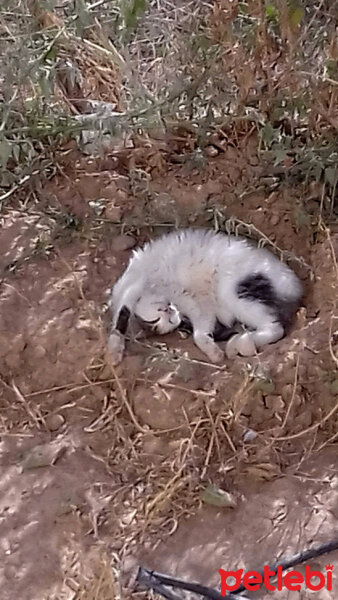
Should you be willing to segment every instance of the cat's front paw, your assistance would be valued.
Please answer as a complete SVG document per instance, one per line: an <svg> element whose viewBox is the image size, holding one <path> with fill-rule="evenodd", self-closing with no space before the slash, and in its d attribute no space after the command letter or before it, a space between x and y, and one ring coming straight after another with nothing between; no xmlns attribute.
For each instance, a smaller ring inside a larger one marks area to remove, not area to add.
<svg viewBox="0 0 338 600"><path fill-rule="evenodd" d="M108 343L107 345L109 356L110 361L112 362L113 366L117 366L122 361L125 348L125 340L123 335L117 330L113 330L110 335L108 339Z"/></svg>
<svg viewBox="0 0 338 600"><path fill-rule="evenodd" d="M223 362L224 362L224 353L216 344L213 348L209 348L207 352L207 355L210 361L211 362L217 364Z"/></svg>
<svg viewBox="0 0 338 600"><path fill-rule="evenodd" d="M238 354L245 356L254 356L257 350L253 340L249 333L244 333L235 335L227 342L226 349L226 354L228 358L234 358Z"/></svg>
<svg viewBox="0 0 338 600"><path fill-rule="evenodd" d="M211 334L207 333L203 331L194 331L194 342L199 349L207 356L210 362L215 363L221 363L224 359L224 353L215 343Z"/></svg>

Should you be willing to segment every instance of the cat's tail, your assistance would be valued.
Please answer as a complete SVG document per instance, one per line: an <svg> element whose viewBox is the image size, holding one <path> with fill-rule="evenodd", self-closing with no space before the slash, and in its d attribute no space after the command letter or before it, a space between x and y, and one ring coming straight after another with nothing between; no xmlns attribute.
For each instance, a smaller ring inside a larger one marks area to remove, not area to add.
<svg viewBox="0 0 338 600"><path fill-rule="evenodd" d="M280 273L276 272L277 277L273 277L272 282L275 293L275 297L276 305L281 323L283 324L284 328L289 328L297 311L301 305L301 303L304 293L304 289L300 280L292 270L283 263L279 263Z"/></svg>
<svg viewBox="0 0 338 600"><path fill-rule="evenodd" d="M261 268L257 268L253 273L247 276L240 281L237 287L237 294L239 298L248 299L252 301L258 301L275 310L281 323L285 328L289 326L296 312L300 306L303 295L303 287L301 282L295 273L286 265L278 261L274 262L269 256L269 260L261 262Z"/></svg>

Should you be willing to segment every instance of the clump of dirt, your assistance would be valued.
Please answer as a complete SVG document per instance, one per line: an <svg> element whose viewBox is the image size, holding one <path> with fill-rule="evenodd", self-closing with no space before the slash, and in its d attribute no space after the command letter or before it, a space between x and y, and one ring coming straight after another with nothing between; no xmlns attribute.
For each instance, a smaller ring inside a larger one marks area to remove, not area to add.
<svg viewBox="0 0 338 600"><path fill-rule="evenodd" d="M248 138L239 149L232 148L205 164L203 169L176 164L164 175L151 170L136 181L127 171L107 163L108 158L94 161L68 153L59 174L46 184L37 205L21 208L19 199L6 207L0 238L2 276L0 302L0 349L1 461L3 473L0 531L4 556L1 578L4 599L20 598L69 597L80 585L90 586L98 566L95 552L108 554L115 566L129 564L151 543L159 543L198 508L201 487L210 482L256 505L263 498L272 507L281 482L270 483L286 473L292 478L311 476L304 459L336 439L337 413L337 340L334 311L337 292L336 234L325 227L305 206L298 189L268 190L262 166L243 152L249 145ZM161 338L137 337L129 341L124 362L114 370L106 359L105 347L109 316L106 311L107 291L126 266L132 246L173 228L186 225L215 227L247 234L266 242L277 254L283 251L307 287L304 303L288 336L251 359L227 360L221 368L207 363L191 340L177 333ZM37 445L42 463L23 470L24 462ZM157 561L149 554L149 566L170 569L162 550ZM202 548L206 541L197 520L188 523L196 535ZM332 469L323 462L323 485L318 483L318 497L326 498L325 469ZM227 528L229 517L207 517ZM256 540L259 528L250 530L251 540ZM263 180L258 192L253 182ZM63 451L54 455L55 443ZM269 535L267 522L262 536ZM180 574L191 574L187 566ZM35 577L38 562L41 576ZM300 492L299 504L305 501Z"/></svg>

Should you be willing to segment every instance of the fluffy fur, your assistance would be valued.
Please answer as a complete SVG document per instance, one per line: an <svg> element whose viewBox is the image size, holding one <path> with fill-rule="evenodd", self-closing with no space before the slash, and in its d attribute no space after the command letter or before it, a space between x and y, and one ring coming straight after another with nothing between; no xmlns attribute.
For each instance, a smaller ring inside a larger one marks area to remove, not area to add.
<svg viewBox="0 0 338 600"><path fill-rule="evenodd" d="M187 230L171 233L149 243L134 252L126 270L112 289L111 302L113 317L113 334L119 331L118 324L121 312L125 307L138 318L142 325L150 327L155 333L164 334L174 330L185 320L192 325L194 342L213 363L223 360L223 352L216 344L213 336L220 324L227 330L237 323L243 324L248 331L234 335L227 343L226 350L228 356L254 354L256 350L283 337L285 328L299 305L302 294L302 285L292 270L265 249L257 248L249 240L207 230ZM123 355L120 347L118 354Z"/></svg>

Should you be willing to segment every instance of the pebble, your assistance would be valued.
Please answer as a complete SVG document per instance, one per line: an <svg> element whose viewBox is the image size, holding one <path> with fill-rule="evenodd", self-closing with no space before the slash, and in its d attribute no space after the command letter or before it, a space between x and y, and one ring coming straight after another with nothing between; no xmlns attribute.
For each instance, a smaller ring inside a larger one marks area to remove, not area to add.
<svg viewBox="0 0 338 600"><path fill-rule="evenodd" d="M278 412L284 409L285 407L285 403L283 400L282 396L276 395L269 395L265 397L265 403L268 409L270 409L274 411L274 412Z"/></svg>
<svg viewBox="0 0 338 600"><path fill-rule="evenodd" d="M288 402L291 398L293 390L293 385L291 384L287 384L285 385L284 385L281 391L281 393L282 399L286 402Z"/></svg>
<svg viewBox="0 0 338 600"><path fill-rule="evenodd" d="M121 220L122 212L120 206L115 206L113 203L105 207L105 217L110 220L120 222Z"/></svg>
<svg viewBox="0 0 338 600"><path fill-rule="evenodd" d="M257 436L258 435L257 432L251 429L250 429L246 431L243 437L243 441L246 443L253 441Z"/></svg>
<svg viewBox="0 0 338 600"><path fill-rule="evenodd" d="M278 185L279 181L279 179L275 177L271 177L267 176L269 177L263 177L260 179L260 183L269 187L275 186Z"/></svg>
<svg viewBox="0 0 338 600"><path fill-rule="evenodd" d="M128 194L125 190L121 189L118 189L116 196L119 202L126 202L128 199Z"/></svg>
<svg viewBox="0 0 338 600"><path fill-rule="evenodd" d="M46 354L47 353L45 348L41 345L38 345L33 348L33 352L32 352L36 358L43 358Z"/></svg>
<svg viewBox="0 0 338 600"><path fill-rule="evenodd" d="M22 352L24 349L26 342L24 337L23 334L17 334L13 340L12 338L11 345L11 349L14 353L14 351L18 353Z"/></svg>
<svg viewBox="0 0 338 600"><path fill-rule="evenodd" d="M14 369L20 366L21 359L20 358L19 354L12 352L14 353L10 353L5 356L5 362L8 367L12 369Z"/></svg>
<svg viewBox="0 0 338 600"><path fill-rule="evenodd" d="M47 426L50 431L55 431L59 429L64 423L65 422L65 418L60 414L52 414L48 416L47 416L45 420Z"/></svg>
<svg viewBox="0 0 338 600"><path fill-rule="evenodd" d="M122 234L117 236L113 239L112 246L113 250L116 251L125 251L132 248L136 245L136 240L133 236L126 234Z"/></svg>
<svg viewBox="0 0 338 600"><path fill-rule="evenodd" d="M218 149L213 146L209 146L205 148L205 154L210 157L214 157L218 155L219 153Z"/></svg>
<svg viewBox="0 0 338 600"><path fill-rule="evenodd" d="M127 192L130 190L130 185L128 177L121 175L114 177L114 183L118 189Z"/></svg>

